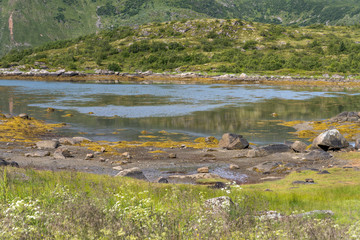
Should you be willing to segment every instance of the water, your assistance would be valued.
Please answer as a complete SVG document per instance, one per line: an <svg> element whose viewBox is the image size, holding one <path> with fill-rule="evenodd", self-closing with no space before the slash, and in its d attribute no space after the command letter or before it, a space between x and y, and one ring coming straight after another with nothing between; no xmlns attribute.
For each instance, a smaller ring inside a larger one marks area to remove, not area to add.
<svg viewBox="0 0 360 240"><path fill-rule="evenodd" d="M72 136L81 134L96 140L120 141L125 140L144 140L140 136L143 129L151 134L161 136L159 131L163 130L172 133L165 138L176 140L190 140L200 136L214 136L219 138L224 132L231 132L241 134L254 143L276 143L295 139L289 132L294 130L277 124L281 121L298 120L318 120L334 116L343 111L358 111L357 106L360 99L360 95L355 92L329 92L316 90L309 88L283 88L270 86L250 85L171 85L91 84L59 82L40 82L34 81L0 80L0 100L2 112L17 114L25 112L36 118L42 119L50 122L67 122L71 126L61 130L62 134ZM52 113L45 111L49 106L57 110ZM278 117L273 118L272 113L277 113ZM72 117L65 116L72 113Z"/></svg>

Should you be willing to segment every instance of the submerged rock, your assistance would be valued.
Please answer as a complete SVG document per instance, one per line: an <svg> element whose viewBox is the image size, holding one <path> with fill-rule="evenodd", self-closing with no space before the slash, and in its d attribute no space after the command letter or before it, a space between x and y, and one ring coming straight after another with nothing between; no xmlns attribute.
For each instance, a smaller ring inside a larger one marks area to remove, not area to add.
<svg viewBox="0 0 360 240"><path fill-rule="evenodd" d="M219 143L219 147L224 148L230 150L240 149L244 149L249 147L249 144L247 140L243 138L243 136L235 134L229 133L225 133Z"/></svg>
<svg viewBox="0 0 360 240"><path fill-rule="evenodd" d="M315 147L322 149L326 151L331 150L338 150L340 149L349 147L349 143L347 141L340 132L336 129L332 129L322 133L317 137L313 140L312 146Z"/></svg>

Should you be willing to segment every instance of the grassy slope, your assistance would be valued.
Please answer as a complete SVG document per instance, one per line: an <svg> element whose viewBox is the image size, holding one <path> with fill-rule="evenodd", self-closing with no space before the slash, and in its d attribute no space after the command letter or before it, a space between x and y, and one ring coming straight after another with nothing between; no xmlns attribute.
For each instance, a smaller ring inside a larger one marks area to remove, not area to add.
<svg viewBox="0 0 360 240"><path fill-rule="evenodd" d="M271 23L295 24L306 25L317 23L342 24L351 24L358 23L360 19L360 9L358 0L334 0L330 2L323 0L298 0L294 1L284 0L262 0L258 1L248 0L201 0L195 1L185 0L139 0L135 1L129 0L111 1L101 0L61 0L43 1L37 0L31 1L9 0L2 0L0 18L0 56L12 49L29 45L36 46L49 41L71 38L97 31L97 9L103 7L108 3L114 10L106 11L100 16L102 27L107 28L117 27L121 25L137 25L157 21L165 21L195 18L239 18L247 20ZM14 12L15 43L10 43L8 20L11 12Z"/></svg>
<svg viewBox="0 0 360 240"><path fill-rule="evenodd" d="M200 237L206 239L274 239L307 239L338 239L342 237L349 239L348 228L353 229L349 233L356 236L359 232L358 220L359 216L359 175L355 170L331 169L329 175L320 175L310 171L292 174L284 180L253 185L245 185L240 188L233 185L230 190L216 190L201 186L181 185L163 185L138 181L131 179L71 172L53 172L16 169L1 170L0 191L1 226L0 233L1 239L38 238L66 239L73 238L86 239L90 237L98 239L141 239L145 236L154 239L192 239ZM335 212L334 220L288 219L284 221L259 221L253 216L268 210L275 210L285 214L314 210L331 210ZM230 215L225 214L211 215L203 204L205 200L217 196L230 196L239 207L231 211ZM305 179L313 178L317 184L309 185L291 185L292 181ZM264 192L268 187L272 192Z"/></svg>
<svg viewBox="0 0 360 240"><path fill-rule="evenodd" d="M357 74L360 69L359 61L360 57L360 34L357 26L337 27L318 25L307 27L287 27L234 20L225 20L203 19L199 20L147 24L135 28L123 27L118 29L105 31L66 42L58 42L29 51L11 54L2 59L2 64L25 64L27 68L34 67L36 61L44 62L50 68L62 68L83 70L98 68L107 69L111 63L120 65L122 71L133 72L137 70L152 70L156 72L171 71L178 69L182 71L195 71L241 73L320 75L324 73L338 73Z"/></svg>

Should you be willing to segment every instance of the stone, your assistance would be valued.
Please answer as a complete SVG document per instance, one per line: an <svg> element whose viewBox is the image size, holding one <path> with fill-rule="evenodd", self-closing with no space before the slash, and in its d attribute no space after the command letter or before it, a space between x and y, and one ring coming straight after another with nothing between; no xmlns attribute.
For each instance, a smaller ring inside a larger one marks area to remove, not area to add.
<svg viewBox="0 0 360 240"><path fill-rule="evenodd" d="M221 177L219 175L211 173L196 173L198 174L184 175L172 175L167 178L171 179L188 180L206 179L210 179L212 178L217 179L221 179Z"/></svg>
<svg viewBox="0 0 360 240"><path fill-rule="evenodd" d="M251 149L247 151L246 157L250 158L263 157L267 155L268 155L266 151L261 148L253 148L255 149Z"/></svg>
<svg viewBox="0 0 360 240"><path fill-rule="evenodd" d="M176 158L178 156L174 153L170 153L168 157L171 158Z"/></svg>
<svg viewBox="0 0 360 240"><path fill-rule="evenodd" d="M74 142L74 144L78 144L85 141L86 142L91 142L93 141L89 139L84 137L81 137L77 136L79 137L74 137L72 138Z"/></svg>
<svg viewBox="0 0 360 240"><path fill-rule="evenodd" d="M199 173L209 173L209 168L207 167L200 167L202 168L198 168L197 171Z"/></svg>
<svg viewBox="0 0 360 240"><path fill-rule="evenodd" d="M347 112L345 111L330 119L330 121L335 122L347 122L345 121L352 122L357 122L360 118L360 117L358 112Z"/></svg>
<svg viewBox="0 0 360 240"><path fill-rule="evenodd" d="M279 173L283 172L287 170L288 170L288 168L284 166L282 162L266 162L259 164L253 167L247 169L247 170L256 172L261 173L275 173L273 172Z"/></svg>
<svg viewBox="0 0 360 240"><path fill-rule="evenodd" d="M169 183L169 182L166 178L162 177L159 178L155 181L158 183Z"/></svg>
<svg viewBox="0 0 360 240"><path fill-rule="evenodd" d="M142 180L147 180L147 179L143 173L138 167L133 167L135 168L126 169L122 171L121 171L115 176L128 177L134 178Z"/></svg>
<svg viewBox="0 0 360 240"><path fill-rule="evenodd" d="M40 141L36 143L36 146L40 149L56 149L59 145L59 141L50 140L46 140L44 141Z"/></svg>
<svg viewBox="0 0 360 240"><path fill-rule="evenodd" d="M307 145L303 142L299 141L295 141L292 145L291 143L291 149L296 152L305 152L307 147Z"/></svg>
<svg viewBox="0 0 360 240"><path fill-rule="evenodd" d="M106 153L106 148L104 147L103 146L100 150L100 152L104 153L105 151Z"/></svg>
<svg viewBox="0 0 360 240"><path fill-rule="evenodd" d="M303 156L303 160L313 161L326 160L332 158L333 156L329 153L322 150L313 150Z"/></svg>
<svg viewBox="0 0 360 240"><path fill-rule="evenodd" d="M205 208L211 209L212 212L218 214L226 213L230 211L231 209L235 207L235 205L230 197L226 196L220 196L222 197L218 197L206 200L204 203Z"/></svg>
<svg viewBox="0 0 360 240"><path fill-rule="evenodd" d="M113 169L118 171L122 171L124 169L120 166L116 166L114 167L113 168Z"/></svg>
<svg viewBox="0 0 360 240"><path fill-rule="evenodd" d="M73 138L69 138L65 137L64 138L60 138L59 141L60 144L63 145L73 145L75 144L75 140L74 142Z"/></svg>
<svg viewBox="0 0 360 240"><path fill-rule="evenodd" d="M326 151L331 150L338 150L344 148L348 148L349 144L345 138L341 134L337 129L332 129L322 133L317 137L313 140L312 146L315 147L322 149Z"/></svg>
<svg viewBox="0 0 360 240"><path fill-rule="evenodd" d="M37 152L27 153L24 155L27 157L43 157L50 156L50 152L48 151L35 151Z"/></svg>
<svg viewBox="0 0 360 240"><path fill-rule="evenodd" d="M227 188L227 185L223 182L215 182L214 185L210 186L210 188L217 189L223 189Z"/></svg>
<svg viewBox="0 0 360 240"><path fill-rule="evenodd" d="M19 167L19 164L16 162L15 161L9 162L3 159L0 159L0 166L8 166L15 167Z"/></svg>
<svg viewBox="0 0 360 240"><path fill-rule="evenodd" d="M17 116L23 119L29 119L29 116L27 114L23 113L22 113Z"/></svg>
<svg viewBox="0 0 360 240"><path fill-rule="evenodd" d="M240 149L244 149L249 147L249 144L247 140L245 139L240 135L229 133L225 133L222 137L219 143L219 147L222 148L224 148L230 150Z"/></svg>
<svg viewBox="0 0 360 240"><path fill-rule="evenodd" d="M125 158L130 159L131 157L130 153L128 152L124 152L121 156Z"/></svg>
<svg viewBox="0 0 360 240"><path fill-rule="evenodd" d="M265 146L259 148L263 150L268 154L266 155L268 155L276 153L291 152L292 152L292 150L288 145L284 144L272 144Z"/></svg>
<svg viewBox="0 0 360 240"><path fill-rule="evenodd" d="M360 149L360 139L356 139L355 144L355 149L358 150Z"/></svg>
<svg viewBox="0 0 360 240"><path fill-rule="evenodd" d="M64 159L68 158L73 157L70 152L67 148L59 148L54 152L53 157L56 159Z"/></svg>
<svg viewBox="0 0 360 240"><path fill-rule="evenodd" d="M88 153L90 154L86 154L85 160L90 160L88 159L94 158L94 154L92 153Z"/></svg>
<svg viewBox="0 0 360 240"><path fill-rule="evenodd" d="M330 172L326 170L323 170L318 173L319 174L330 174Z"/></svg>
<svg viewBox="0 0 360 240"><path fill-rule="evenodd" d="M238 165L234 164L230 164L229 169L230 167L230 170L240 169L240 167Z"/></svg>

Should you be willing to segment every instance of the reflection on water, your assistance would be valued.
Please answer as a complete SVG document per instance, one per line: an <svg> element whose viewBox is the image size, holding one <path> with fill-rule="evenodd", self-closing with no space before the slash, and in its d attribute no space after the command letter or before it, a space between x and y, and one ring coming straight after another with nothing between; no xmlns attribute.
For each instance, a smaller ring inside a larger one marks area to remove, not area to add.
<svg viewBox="0 0 360 240"><path fill-rule="evenodd" d="M277 125L280 120L312 120L328 118L346 110L356 110L360 97L358 93L325 92L308 89L294 89L253 85L131 85L89 84L50 82L22 81L0 80L0 95L1 111L17 113L26 112L35 117L49 121L70 123L71 127L63 130L64 134L75 135L79 132L84 132L93 139L104 139L112 141L127 140L139 140L140 131L146 130L156 135L159 130L182 133L169 136L170 139L187 138L192 139L196 137L212 135L219 137L226 132L232 132L242 134L251 141L257 143L281 142L294 138L289 132L290 128ZM49 113L45 110L49 107L56 108L55 112ZM63 117L69 113L73 114L72 118ZM273 112L278 114L277 118L271 117ZM91 111L95 115L88 115Z"/></svg>

